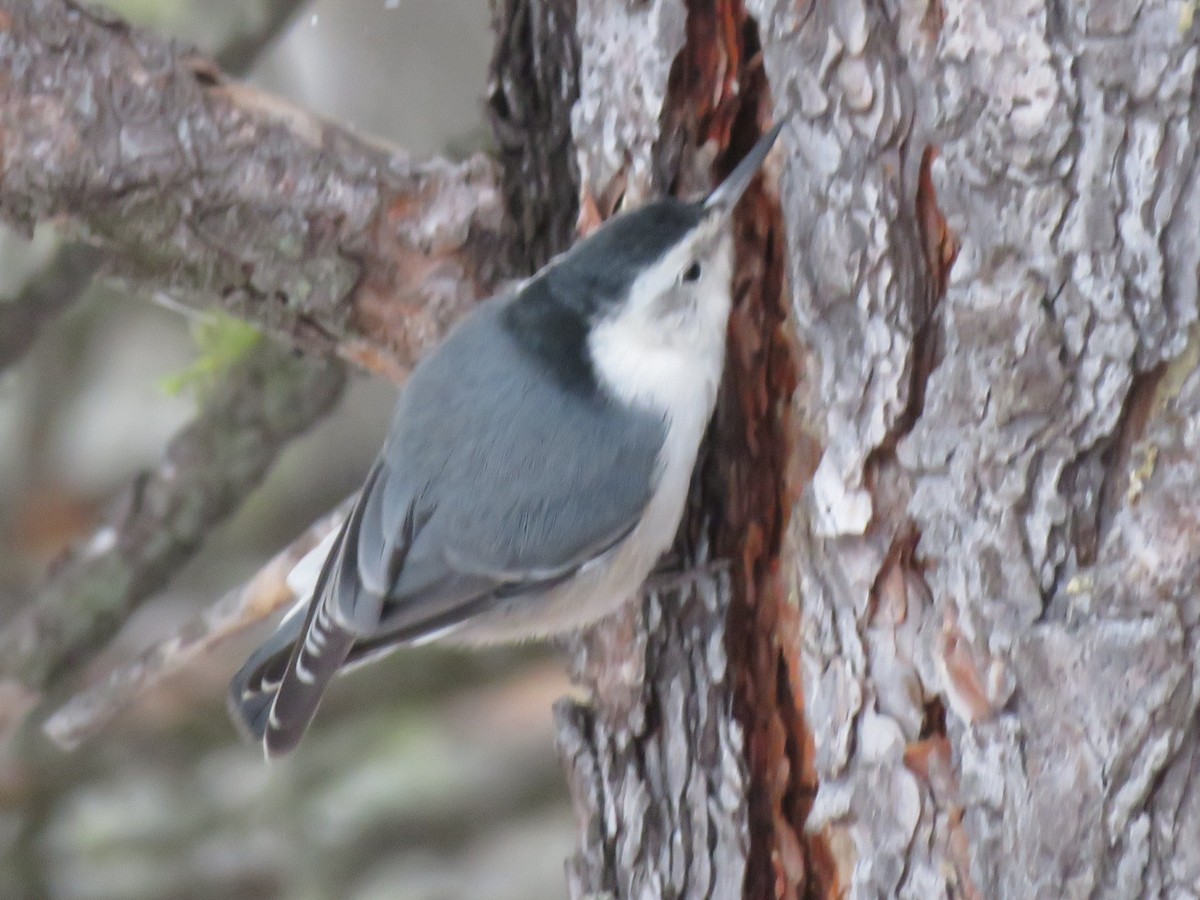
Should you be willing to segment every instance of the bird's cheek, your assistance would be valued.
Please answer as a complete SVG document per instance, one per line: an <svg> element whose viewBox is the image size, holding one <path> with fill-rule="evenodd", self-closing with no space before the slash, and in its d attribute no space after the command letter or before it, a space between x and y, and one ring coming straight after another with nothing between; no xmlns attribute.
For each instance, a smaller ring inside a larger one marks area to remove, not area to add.
<svg viewBox="0 0 1200 900"><path fill-rule="evenodd" d="M695 306L694 299L685 292L679 291L668 291L656 299L650 311L650 318L661 328L674 331L695 315Z"/></svg>

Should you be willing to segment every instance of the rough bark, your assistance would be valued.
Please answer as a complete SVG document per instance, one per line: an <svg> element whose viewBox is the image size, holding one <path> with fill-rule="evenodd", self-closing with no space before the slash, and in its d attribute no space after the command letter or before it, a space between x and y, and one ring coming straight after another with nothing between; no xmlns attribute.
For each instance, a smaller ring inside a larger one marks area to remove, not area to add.
<svg viewBox="0 0 1200 900"><path fill-rule="evenodd" d="M826 833L843 883L855 897L1193 897L1200 879L1195 771L1198 736L1196 462L1187 434L1198 416L1194 334L1200 205L1195 165L1195 34L1188 4L839 3L804 7L762 0L748 5L761 24L772 90L797 113L782 139L790 159L782 182L796 323L813 350L805 403L825 451L811 491L793 512L789 569L803 607L804 676L821 788L808 826ZM922 327L944 288L937 330Z"/></svg>
<svg viewBox="0 0 1200 900"><path fill-rule="evenodd" d="M738 896L746 867L747 784L741 730L732 715L733 691L724 645L729 579L700 577L692 587L657 592L567 646L576 678L590 691L587 701L562 700L556 708L559 747L580 821L581 847L566 867L569 889L574 897ZM495 8L499 40L493 66L491 112L505 167L506 201L515 229L511 254L514 273L523 274L566 246L574 229L575 208L586 230L611 213L621 194L651 191L649 131L618 148L579 140L579 129L608 129L605 91L631 84L619 68L630 64L633 46L655 54L647 59L660 80L641 86L664 100L675 44L659 46L662 33L630 28L656 22L657 9L626 18L619 8L589 2L557 4L528 0L506 0ZM643 155L637 186L622 176L619 187L608 183L593 152L601 147L617 158L634 147ZM676 32L684 21L677 15L661 25ZM613 36L626 43L599 57ZM572 117L577 127L575 143L570 143Z"/></svg>
<svg viewBox="0 0 1200 900"><path fill-rule="evenodd" d="M69 243L61 247L39 275L28 283L18 294L0 304L0 372L19 361L47 325L73 304L88 286L104 260L104 255L93 246ZM269 0L262 22L256 28L233 35L215 54L216 63L224 71L234 76L245 75L263 50L278 36L305 0Z"/></svg>
<svg viewBox="0 0 1200 900"><path fill-rule="evenodd" d="M746 872L749 781L744 759L743 733L733 714L732 673L724 646L729 579L703 578L693 588L653 594L590 633L575 644L576 676L591 688L589 702L562 701L556 709L559 743L580 824L580 851L568 862L568 883L572 897L739 897Z"/></svg>
<svg viewBox="0 0 1200 900"><path fill-rule="evenodd" d="M493 0L493 20L496 38L488 95L488 112L498 149L504 207L510 224L505 236L507 264L505 275L527 276L570 245L575 235L579 179L570 128L570 113L579 100L578 46L575 37L575 0Z"/></svg>
<svg viewBox="0 0 1200 900"><path fill-rule="evenodd" d="M567 865L571 897L605 896L638 898L711 895L718 886L726 894L740 882L746 866L746 803L741 731L731 718L732 694L722 637L729 593L716 583L702 581L686 597L677 591L655 596L592 630L571 648L575 672L588 689L587 701L561 704L557 711L559 743L580 824L580 850ZM660 1L636 6L581 0L577 5L576 35L580 45L580 101L572 112L572 130L580 174L581 216L586 227L611 214L625 196L635 203L657 189L653 151L668 93L671 65L685 43L686 12L680 4Z"/></svg>
<svg viewBox="0 0 1200 900"><path fill-rule="evenodd" d="M494 274L490 259L502 226L493 164L479 156L459 165L437 160L421 163L223 77L214 64L195 51L128 27L95 9L84 10L67 0L0 1L0 69L12 75L0 82L0 216L19 227L52 217L78 230L82 238L114 250L109 274L202 306L217 302L306 348L339 353L396 377L490 286Z"/></svg>

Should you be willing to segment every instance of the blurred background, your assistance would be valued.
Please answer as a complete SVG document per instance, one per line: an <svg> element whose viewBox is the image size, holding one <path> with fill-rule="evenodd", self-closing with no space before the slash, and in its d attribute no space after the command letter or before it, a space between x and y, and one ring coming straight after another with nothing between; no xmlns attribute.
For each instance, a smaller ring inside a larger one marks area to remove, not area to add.
<svg viewBox="0 0 1200 900"><path fill-rule="evenodd" d="M241 745L223 710L227 681L267 628L232 641L149 695L81 749L64 754L32 727L0 752L0 898L109 898L549 898L566 896L563 860L574 848L574 824L554 747L551 705L568 687L562 665L546 650L525 649L467 653L429 648L402 653L336 683L299 752L268 767L257 748ZM176 384L198 357L192 322L151 300L97 286L48 328L22 362L0 374L0 588L11 603L28 596L62 547L88 534L104 506L137 472L157 464L167 441L195 412L195 400ZM248 81L418 154L463 155L488 146L482 99L492 44L489 6L481 0L312 0L260 57ZM92 680L169 633L237 584L357 486L386 431L395 392L391 385L356 374L336 411L284 453L264 485L177 579L137 615L87 676ZM266 0L109 0L121 16L212 52L266 20ZM15 295L55 250L57 237L47 230L31 241L0 231L0 302Z"/></svg>

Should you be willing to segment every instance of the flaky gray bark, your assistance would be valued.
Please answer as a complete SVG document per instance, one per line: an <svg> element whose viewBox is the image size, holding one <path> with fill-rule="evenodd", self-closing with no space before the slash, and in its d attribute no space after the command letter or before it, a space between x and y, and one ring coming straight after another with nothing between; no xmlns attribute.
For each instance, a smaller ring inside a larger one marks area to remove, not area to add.
<svg viewBox="0 0 1200 900"><path fill-rule="evenodd" d="M0 307L0 373L22 358L44 327L72 304L87 287L103 262L103 254L91 245L64 244L46 265L42 273L25 286L18 296L6 300ZM264 11L264 19L256 28L233 35L215 54L215 60L222 70L234 76L246 75L262 51L273 41L303 4L304 0L269 0Z"/></svg>
<svg viewBox="0 0 1200 900"><path fill-rule="evenodd" d="M568 883L573 897L739 897L746 877L749 776L744 760L743 731L733 713L733 676L724 647L729 591L728 579L703 579L693 589L654 594L622 616L594 630L574 647L575 658L588 668L574 673L595 692L591 703L561 702L557 709L559 743L577 810L582 814L580 851L568 864Z"/></svg>
<svg viewBox="0 0 1200 900"><path fill-rule="evenodd" d="M1200 798L1195 783L1200 695L1195 426L1200 402L1195 335L1200 193L1195 164L1197 38L1189 3L990 4L971 2L812 5L799 17L790 3L749 3L763 33L767 72L780 105L796 111L782 139L790 157L783 180L796 324L814 353L804 397L826 450L812 488L793 513L789 567L804 611L803 672L821 785L809 826L827 833L842 884L856 897L1186 897L1200 889ZM922 332L925 302L938 296L950 239L961 244L937 315L939 340Z"/></svg>
<svg viewBox="0 0 1200 900"><path fill-rule="evenodd" d="M633 621L603 624L574 648L575 666L591 693L587 703L560 708L560 740L582 826L580 853L568 864L572 896L667 897L793 896L822 889L824 850L803 836L803 822L812 788L799 691L787 678L795 648L775 640L780 623L794 618L775 569L784 516L799 473L788 470L786 451L793 441L786 395L794 388L796 350L782 291L782 230L770 192L754 190L741 205L735 226L740 267L733 286L737 305L731 322L729 364L707 456L700 464L692 511L679 544L682 568L700 567L693 588L653 595ZM580 101L571 116L580 177L581 215L585 225L627 203L670 191L687 195L706 189L744 153L770 118L770 99L753 43L753 26L733 4L683 4L662 0L644 4L579 3ZM729 578L704 575L704 561L714 557L729 564Z"/></svg>

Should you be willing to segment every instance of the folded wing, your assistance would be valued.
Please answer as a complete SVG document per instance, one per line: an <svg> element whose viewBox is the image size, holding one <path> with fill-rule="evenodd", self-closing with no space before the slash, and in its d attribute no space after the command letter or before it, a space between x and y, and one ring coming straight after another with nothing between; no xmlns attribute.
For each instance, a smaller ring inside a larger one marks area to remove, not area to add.
<svg viewBox="0 0 1200 900"><path fill-rule="evenodd" d="M554 586L619 542L637 525L652 492L664 424L652 415L608 407L601 396L567 396L513 346L495 346L506 339L486 309L454 333L443 348L415 371L401 398L390 435L324 565L305 619L288 621L234 679L232 702L245 729L262 737L269 756L285 753L300 740L331 677L344 667L400 645L449 634L478 615ZM463 371L463 359L475 364Z"/></svg>

